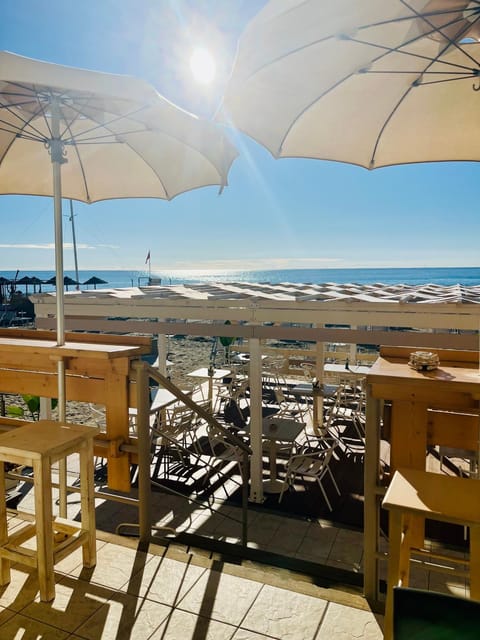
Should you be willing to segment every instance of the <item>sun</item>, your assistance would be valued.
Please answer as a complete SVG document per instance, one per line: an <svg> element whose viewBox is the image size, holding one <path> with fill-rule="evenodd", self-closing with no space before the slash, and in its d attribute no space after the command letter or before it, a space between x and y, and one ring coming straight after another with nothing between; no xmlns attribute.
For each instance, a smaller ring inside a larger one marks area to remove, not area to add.
<svg viewBox="0 0 480 640"><path fill-rule="evenodd" d="M199 83L204 84L208 84L212 83L215 77L216 65L213 57L207 49L201 48L197 48L192 53L190 60L190 68L195 79Z"/></svg>

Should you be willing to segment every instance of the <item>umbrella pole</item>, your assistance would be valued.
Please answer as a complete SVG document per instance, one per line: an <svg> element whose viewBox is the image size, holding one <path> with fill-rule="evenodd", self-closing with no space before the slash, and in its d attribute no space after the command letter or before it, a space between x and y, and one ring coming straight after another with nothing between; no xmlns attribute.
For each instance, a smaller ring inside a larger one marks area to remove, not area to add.
<svg viewBox="0 0 480 640"><path fill-rule="evenodd" d="M63 267L63 242L62 219L62 206L61 165L66 161L63 155L63 145L60 135L60 112L58 102L54 99L52 103L52 137L50 150L53 175L54 209L55 241L56 302L56 338L57 346L65 345L64 310ZM65 422L66 418L65 361L61 355L57 361L58 407L58 416L59 422ZM64 458L59 461L59 511L60 517L67 517L67 499L66 486L67 478L66 459Z"/></svg>

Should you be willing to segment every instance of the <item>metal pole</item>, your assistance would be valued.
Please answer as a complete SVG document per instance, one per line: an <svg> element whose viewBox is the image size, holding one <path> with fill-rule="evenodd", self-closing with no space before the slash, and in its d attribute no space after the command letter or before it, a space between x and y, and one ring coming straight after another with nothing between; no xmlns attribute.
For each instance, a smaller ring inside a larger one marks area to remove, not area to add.
<svg viewBox="0 0 480 640"><path fill-rule="evenodd" d="M151 455L150 444L150 436L149 413L150 404L149 393L149 378L146 372L145 364L141 362L133 363L136 373L137 428L138 442L138 477L139 533L140 542L148 544L151 538L152 512L151 497L150 462Z"/></svg>
<svg viewBox="0 0 480 640"><path fill-rule="evenodd" d="M57 333L56 338L57 346L65 345L64 310L63 269L63 241L62 218L62 206L61 165L66 161L63 155L63 145L60 134L60 110L57 98L53 98L51 103L52 129L52 138L50 142L50 149L53 177L54 209L55 241L56 304L56 323ZM65 362L61 355L57 361L58 407L58 416L59 422L66 422L66 403ZM67 517L67 498L66 485L67 479L66 460L62 458L59 462L59 512L61 517Z"/></svg>
<svg viewBox="0 0 480 640"><path fill-rule="evenodd" d="M78 262L77 253L76 237L75 232L74 218L73 207L73 202L70 198L70 218L72 230L72 238L73 242L74 256L75 274L76 274L75 278L77 282L76 289L80 290L79 281Z"/></svg>

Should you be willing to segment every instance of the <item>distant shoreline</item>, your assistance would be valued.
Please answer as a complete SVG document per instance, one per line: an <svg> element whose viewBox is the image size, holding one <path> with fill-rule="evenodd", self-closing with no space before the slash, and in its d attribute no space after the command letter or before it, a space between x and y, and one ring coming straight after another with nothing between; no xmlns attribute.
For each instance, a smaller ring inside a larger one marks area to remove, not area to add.
<svg viewBox="0 0 480 640"><path fill-rule="evenodd" d="M367 284L380 283L388 285L393 284L423 285L428 284L450 286L458 284L464 286L480 286L480 267L443 267L427 268L423 267L379 268L362 268L286 269L233 271L229 270L156 270L152 268L151 277L160 278L162 286L219 282L250 282L278 284L283 282L320 284L331 282L342 284L350 283ZM97 289L122 288L136 286L145 286L149 273L145 270L122 270L106 269L104 270L79 270L79 280L81 284L93 276L106 280L105 284L97 285ZM53 276L53 271L27 270L19 270L18 279L27 276L35 276L42 280L47 280ZM16 270L0 270L0 276L10 279L15 278ZM75 279L75 270L65 269L65 275ZM54 291L54 287L50 285L42 285L42 292ZM90 289L94 287L81 285L81 289ZM34 291L31 286L28 292ZM70 285L69 290L75 289ZM19 288L24 291L24 287Z"/></svg>

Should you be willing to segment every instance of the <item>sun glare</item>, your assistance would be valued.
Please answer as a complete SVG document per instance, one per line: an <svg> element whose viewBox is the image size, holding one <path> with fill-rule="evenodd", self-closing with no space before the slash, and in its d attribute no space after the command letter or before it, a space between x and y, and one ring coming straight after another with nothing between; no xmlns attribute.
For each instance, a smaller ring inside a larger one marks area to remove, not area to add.
<svg viewBox="0 0 480 640"><path fill-rule="evenodd" d="M208 50L202 48L198 48L193 51L190 60L190 67L193 75L196 81L203 84L210 84L213 80L215 76L215 62L212 56Z"/></svg>

